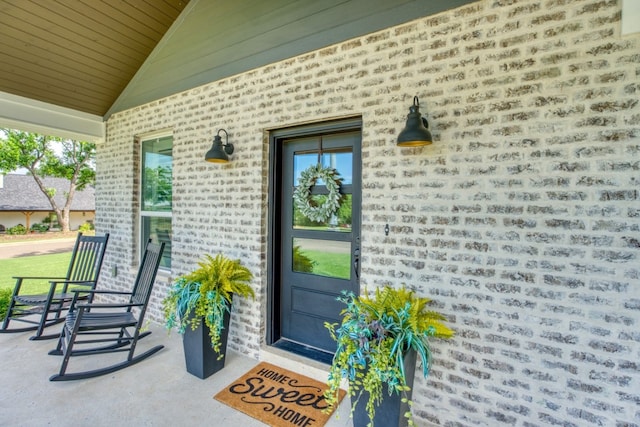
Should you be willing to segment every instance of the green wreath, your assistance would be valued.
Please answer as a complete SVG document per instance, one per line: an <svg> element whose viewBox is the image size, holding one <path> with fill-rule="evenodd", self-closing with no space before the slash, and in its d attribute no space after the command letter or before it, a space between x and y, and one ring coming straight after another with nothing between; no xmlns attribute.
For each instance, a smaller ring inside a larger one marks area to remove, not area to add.
<svg viewBox="0 0 640 427"><path fill-rule="evenodd" d="M338 172L333 167L324 167L320 164L311 166L302 172L299 180L299 184L295 189L293 195L294 203L297 209L307 218L316 222L322 222L327 220L337 211L340 206L341 195L340 192L341 179ZM319 178L323 180L328 191L327 199L321 204L317 206L311 197L311 189Z"/></svg>

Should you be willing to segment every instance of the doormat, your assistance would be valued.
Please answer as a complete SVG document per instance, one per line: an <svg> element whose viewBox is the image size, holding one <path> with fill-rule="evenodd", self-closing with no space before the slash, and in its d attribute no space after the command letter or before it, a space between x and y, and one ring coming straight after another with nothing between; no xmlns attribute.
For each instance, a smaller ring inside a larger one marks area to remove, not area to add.
<svg viewBox="0 0 640 427"><path fill-rule="evenodd" d="M327 388L326 384L265 362L261 362L251 370L215 395L215 399L256 419L273 427L323 427L332 415L321 412L327 405L322 394ZM345 396L345 391L340 389L340 401Z"/></svg>

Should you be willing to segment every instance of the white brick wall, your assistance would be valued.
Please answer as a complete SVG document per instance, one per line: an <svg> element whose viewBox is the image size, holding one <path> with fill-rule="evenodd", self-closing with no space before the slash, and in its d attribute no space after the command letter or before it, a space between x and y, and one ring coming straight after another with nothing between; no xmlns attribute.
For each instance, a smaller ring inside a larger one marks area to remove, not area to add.
<svg viewBox="0 0 640 427"><path fill-rule="evenodd" d="M483 0L476 3L241 74L111 116L107 126L107 142L98 148L97 228L112 233L105 269L135 266L134 251L136 167L134 136L170 127L174 135L174 275L190 270L201 254L222 251L245 262L255 274L256 302L236 302L230 345L236 350L256 358L265 332L268 145L267 129L358 114L363 117L362 285L408 283L433 300L458 332L454 341L434 342L435 366L427 382L418 377L414 397L418 424L451 426L540 425L585 426L640 426L640 333L640 194L640 34L620 35L620 3L614 0ZM436 141L426 148L399 148L394 144L415 94L419 96ZM224 126L236 148L231 163L223 167L202 161L216 131ZM160 319L159 302L168 284L158 286L150 314ZM126 286L131 273L103 279L115 287Z"/></svg>

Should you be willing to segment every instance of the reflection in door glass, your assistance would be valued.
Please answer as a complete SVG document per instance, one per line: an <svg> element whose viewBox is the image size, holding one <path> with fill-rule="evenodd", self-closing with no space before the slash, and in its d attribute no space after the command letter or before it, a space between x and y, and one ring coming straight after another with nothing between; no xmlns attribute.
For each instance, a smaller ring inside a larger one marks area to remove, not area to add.
<svg viewBox="0 0 640 427"><path fill-rule="evenodd" d="M292 202L293 216L293 228L298 229L310 229L324 231L351 232L352 222L352 192L353 176L352 170L353 154L350 148L342 148L331 150L325 150L319 159L318 152L307 152L294 154L294 186L299 185L299 180L302 172L321 161L323 167L332 167L338 172L341 182L340 192L342 196L340 202L340 206L332 216L325 221L318 222L306 217L296 207ZM324 204L327 198L328 190L322 179L318 179L311 189L311 195L309 203L315 206L320 206Z"/></svg>
<svg viewBox="0 0 640 427"><path fill-rule="evenodd" d="M350 242L302 238L293 238L293 271L343 279L349 279L351 270L351 257Z"/></svg>
<svg viewBox="0 0 640 427"><path fill-rule="evenodd" d="M296 229L304 229L324 231L350 232L352 223L352 194L345 194L340 201L340 206L336 212L330 218L323 222L317 222L310 219L303 215L295 205L295 203L292 203L293 213L293 227ZM327 196L321 195L311 195L311 201L316 205L322 205L325 201Z"/></svg>
<svg viewBox="0 0 640 427"><path fill-rule="evenodd" d="M334 167L339 173L342 180L342 185L350 185L353 183L352 162L352 151L335 151L325 151L321 157L322 167ZM311 153L296 153L294 156L294 185L298 185L298 181L302 172L311 166L318 164L318 152ZM317 185L324 185L323 180L318 180Z"/></svg>

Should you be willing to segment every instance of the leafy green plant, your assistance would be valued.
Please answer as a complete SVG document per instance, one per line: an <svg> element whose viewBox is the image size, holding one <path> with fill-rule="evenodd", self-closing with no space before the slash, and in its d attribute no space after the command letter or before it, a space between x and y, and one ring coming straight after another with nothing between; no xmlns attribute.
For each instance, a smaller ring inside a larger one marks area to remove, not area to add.
<svg viewBox="0 0 640 427"><path fill-rule="evenodd" d="M84 233L94 230L94 225L90 222L84 222L78 229L78 231Z"/></svg>
<svg viewBox="0 0 640 427"><path fill-rule="evenodd" d="M243 297L255 297L254 291L249 284L253 277L251 272L237 260L232 260L218 253L215 257L206 254L203 261L197 263L200 267L190 273L177 278L163 302L163 312L167 329L176 328L180 333L184 333L187 325L196 330L202 318L209 329L212 348L220 354L220 339L223 328L224 314L230 310L233 293Z"/></svg>
<svg viewBox="0 0 640 427"><path fill-rule="evenodd" d="M42 233L43 233L49 230L49 226L45 224L41 223L36 223L31 226L31 231Z"/></svg>
<svg viewBox="0 0 640 427"><path fill-rule="evenodd" d="M19 235L26 234L27 231L25 226L21 224L18 224L18 225L11 227L6 230L6 233L10 235Z"/></svg>
<svg viewBox="0 0 640 427"><path fill-rule="evenodd" d="M414 292L405 287L397 288L385 286L376 290L372 297L366 294L357 297L352 293L345 293L337 299L348 306L342 311L343 320L341 324L325 324L337 346L328 378L328 388L325 394L329 412L337 404L341 380L346 377L349 381L349 393L352 398L352 412L364 391L368 392L370 397L366 404L366 409L372 426L376 408L383 398L383 385L387 384L389 392L406 393L410 390L406 382L404 362L404 355L411 350L415 350L421 357L424 378L428 375L431 364L431 355L429 337L450 338L455 333L441 322L446 318L441 314L426 309L430 299L416 296ZM411 413L407 412L406 416L412 425Z"/></svg>
<svg viewBox="0 0 640 427"><path fill-rule="evenodd" d="M4 319L5 315L6 315L12 294L12 290L10 289L0 289L0 319Z"/></svg>
<svg viewBox="0 0 640 427"><path fill-rule="evenodd" d="M297 272L305 272L309 273L313 271L314 266L316 263L302 252L302 251L299 245L293 247L293 270Z"/></svg>

